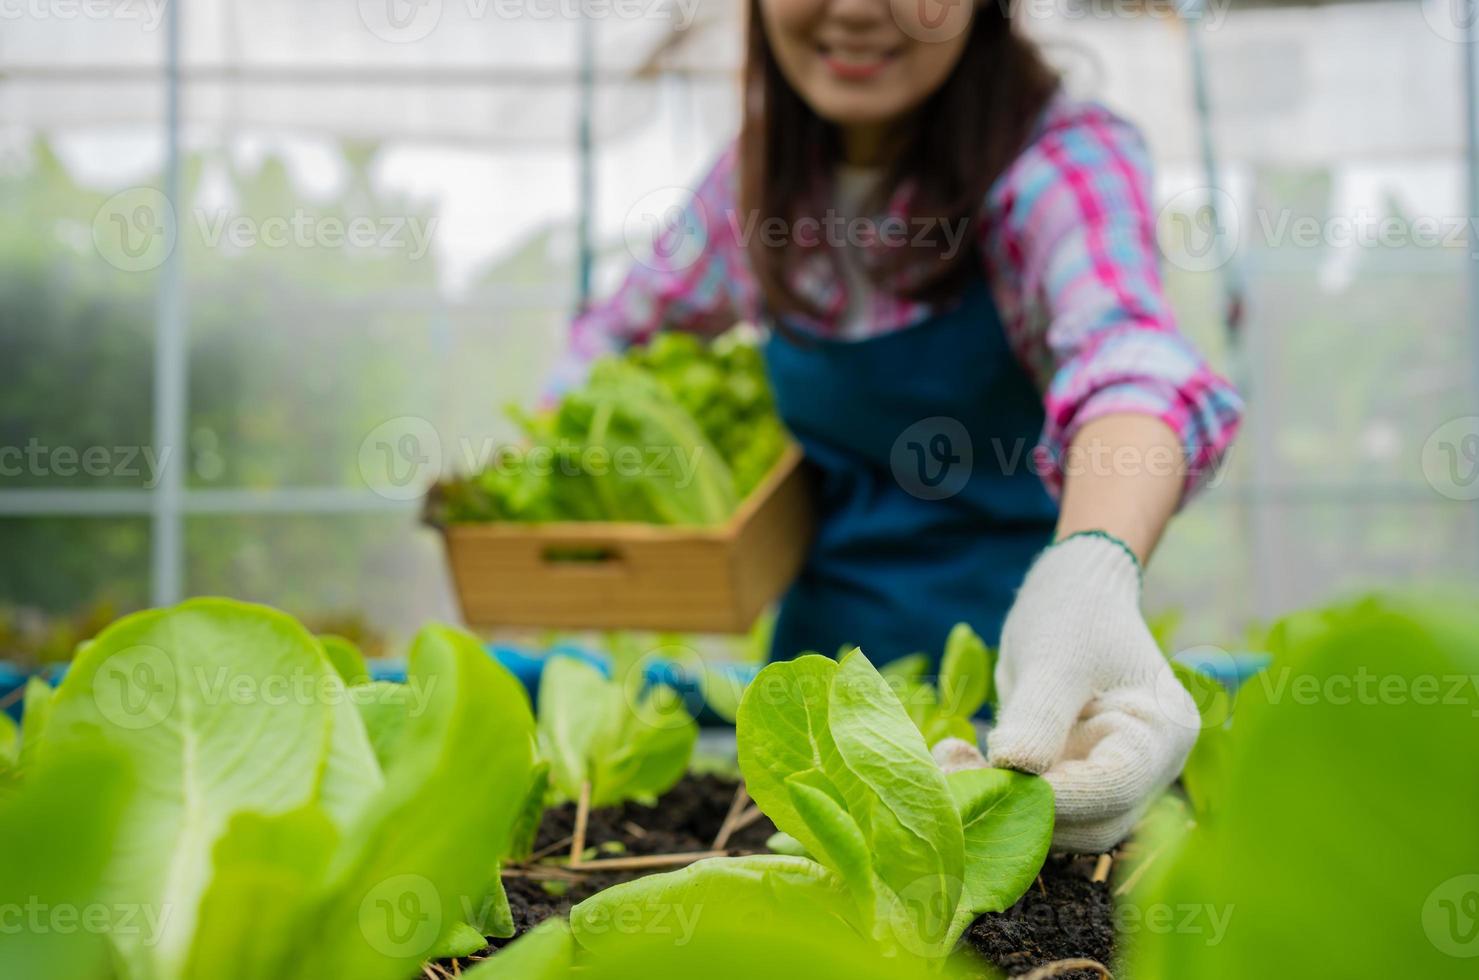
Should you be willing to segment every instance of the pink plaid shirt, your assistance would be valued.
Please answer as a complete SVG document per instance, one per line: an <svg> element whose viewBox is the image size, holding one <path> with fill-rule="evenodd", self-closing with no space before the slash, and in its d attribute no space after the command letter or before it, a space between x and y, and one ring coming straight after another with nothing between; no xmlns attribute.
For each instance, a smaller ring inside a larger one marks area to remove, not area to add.
<svg viewBox="0 0 1479 980"><path fill-rule="evenodd" d="M1189 466L1188 493L1205 481L1230 446L1243 408L1237 394L1181 335L1161 286L1147 152L1137 129L1098 104L1074 102L1060 96L1048 107L1031 143L989 190L977 225L979 252L1012 349L1044 395L1046 423L1035 455L1045 483L1053 494L1061 492L1065 451L1080 428L1093 419L1116 413L1146 414L1163 420L1179 435ZM637 262L615 294L574 319L570 355L555 382L569 384L592 358L644 340L661 328L715 335L742 320L759 321L758 293L742 242L762 230L739 217L734 146L718 158L690 200L670 214L650 253ZM793 283L828 315L801 326L835 336L849 310L846 286L821 249L814 249L795 269ZM932 315L931 307L874 289L862 314L862 336L874 336L908 327ZM889 215L901 219L907 190L895 196Z"/></svg>

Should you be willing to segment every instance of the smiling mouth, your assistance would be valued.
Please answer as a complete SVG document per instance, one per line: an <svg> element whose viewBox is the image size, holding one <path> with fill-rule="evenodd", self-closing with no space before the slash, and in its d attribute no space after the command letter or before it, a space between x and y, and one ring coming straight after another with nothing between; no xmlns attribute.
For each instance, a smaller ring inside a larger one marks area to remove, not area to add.
<svg viewBox="0 0 1479 980"><path fill-rule="evenodd" d="M899 49L851 49L818 44L815 50L832 74L841 79L852 81L865 80L876 76L896 60L900 53Z"/></svg>

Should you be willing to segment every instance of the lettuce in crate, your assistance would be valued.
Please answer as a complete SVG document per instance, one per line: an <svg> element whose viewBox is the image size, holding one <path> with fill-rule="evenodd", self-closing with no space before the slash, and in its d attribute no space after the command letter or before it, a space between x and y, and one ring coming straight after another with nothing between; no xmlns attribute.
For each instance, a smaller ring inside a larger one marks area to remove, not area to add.
<svg viewBox="0 0 1479 980"><path fill-rule="evenodd" d="M595 362L586 383L567 393L553 409L535 414L509 412L523 433L524 444L502 448L481 472L443 483L435 491L430 514L443 523L489 522L622 521L670 525L709 525L722 523L775 465L788 441L775 410L761 354L753 344L730 333L709 345L690 335L665 332L646 346Z"/></svg>

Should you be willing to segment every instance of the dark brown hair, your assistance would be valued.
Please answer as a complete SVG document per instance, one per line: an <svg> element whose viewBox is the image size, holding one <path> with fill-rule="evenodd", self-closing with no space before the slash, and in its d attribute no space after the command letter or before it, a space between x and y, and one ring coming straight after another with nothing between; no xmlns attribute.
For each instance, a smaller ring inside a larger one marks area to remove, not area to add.
<svg viewBox="0 0 1479 980"><path fill-rule="evenodd" d="M967 224L964 245L953 254L937 235L938 250L897 246L872 274L882 287L912 299L937 302L958 294L979 264L976 227L979 208L993 182L1019 154L1059 81L1032 43L1015 31L1008 0L978 1L964 50L951 75L905 121L872 205L877 207L908 181L908 217ZM774 217L788 225L816 211L818 198L843 155L842 137L836 126L817 115L783 76L765 33L758 0L750 0L742 127L739 142L739 204L744 213L758 218L755 228ZM823 313L791 287L786 271L802 247L789 235L781 245L755 234L746 246L767 313L778 320L791 312L816 317Z"/></svg>

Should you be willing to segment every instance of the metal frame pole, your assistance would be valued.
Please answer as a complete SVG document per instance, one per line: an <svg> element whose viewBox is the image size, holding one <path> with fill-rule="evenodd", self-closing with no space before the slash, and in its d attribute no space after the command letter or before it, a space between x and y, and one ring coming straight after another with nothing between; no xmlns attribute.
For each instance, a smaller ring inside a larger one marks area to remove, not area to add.
<svg viewBox="0 0 1479 980"><path fill-rule="evenodd" d="M1199 148L1208 186L1213 192L1221 190L1221 175L1212 132L1210 88L1201 33L1201 24L1205 6L1204 0L1183 0L1180 11L1187 33ZM1218 201L1214 192L1208 200L1217 233L1214 243L1220 263L1224 290L1224 320L1230 341L1235 344L1241 339L1239 332L1245 292L1242 271L1236 259L1235 252L1222 233L1222 217L1218 212Z"/></svg>
<svg viewBox="0 0 1479 980"><path fill-rule="evenodd" d="M1209 197L1223 289L1223 321L1231 359L1231 372L1238 389L1251 401L1256 388L1254 365L1263 345L1244 332L1243 321L1246 305L1246 280L1234 247L1223 235L1223 215L1219 214L1217 192L1222 190L1222 176L1213 136L1211 94L1202 35L1205 0L1181 0L1179 11L1186 32L1199 146ZM1249 580L1253 583L1254 601L1257 614L1265 617L1276 610L1279 591L1274 582L1273 541L1279 537L1270 520L1267 477L1273 457L1265 406L1254 407L1245 423L1245 444L1250 446L1247 492L1237 496L1236 519L1241 526Z"/></svg>
<svg viewBox="0 0 1479 980"><path fill-rule="evenodd" d="M189 365L182 279L184 243L178 234L161 268L157 293L153 385L153 442L165 463L152 499L151 550L151 600L156 606L174 603L182 596L185 552L183 505L185 434ZM180 111L181 68L180 49L180 1L166 4L165 61L165 125L166 153L163 191L174 213L166 217L177 222L182 205Z"/></svg>
<svg viewBox="0 0 1479 980"><path fill-rule="evenodd" d="M579 310L584 311L590 301L594 260L591 224L594 205L593 117L594 111L595 64L594 24L587 2L582 1L578 31L579 84L578 93L577 148L577 229L578 247L577 270L577 301Z"/></svg>
<svg viewBox="0 0 1479 980"><path fill-rule="evenodd" d="M1472 228L1479 217L1479 0L1468 0L1464 59L1465 117L1469 216ZM1479 258L1470 253L1467 264L1468 298L1468 323L1471 342L1471 358L1472 404L1479 405ZM1479 514L1470 514L1475 520L1474 560L1479 564ZM1476 243L1470 242L1471 253Z"/></svg>

